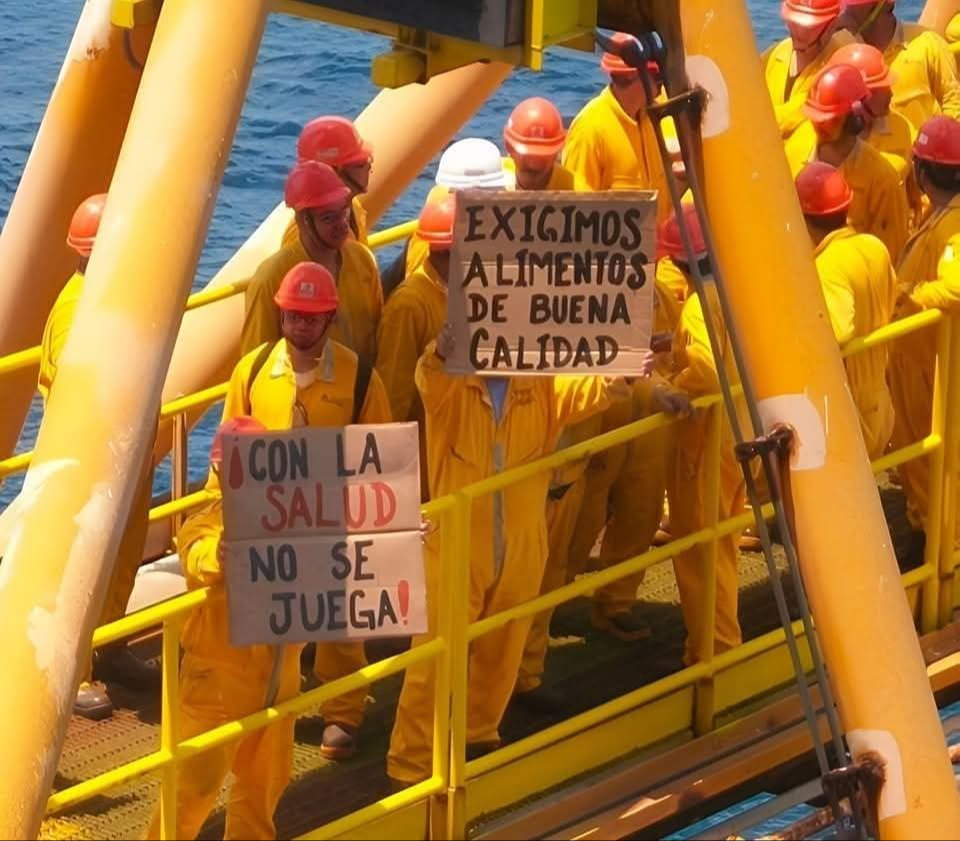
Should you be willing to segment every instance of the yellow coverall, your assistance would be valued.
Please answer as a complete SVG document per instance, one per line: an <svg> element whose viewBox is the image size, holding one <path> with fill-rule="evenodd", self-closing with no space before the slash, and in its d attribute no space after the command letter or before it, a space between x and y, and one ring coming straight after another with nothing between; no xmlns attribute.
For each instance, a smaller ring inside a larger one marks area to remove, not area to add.
<svg viewBox="0 0 960 841"><path fill-rule="evenodd" d="M418 421L422 426L424 421L422 405L415 385L415 372L418 361L429 343L435 339L446 319L447 287L430 262L429 257L398 286L385 304L377 335L378 354L375 367L382 379L389 398L393 417L397 422ZM411 240L411 244L424 242L416 235Z"/></svg>
<svg viewBox="0 0 960 841"><path fill-rule="evenodd" d="M894 263L899 258L909 233L910 210L906 189L895 169L882 154L865 141L858 138L850 153L839 167L853 193L853 199L848 215L849 224L861 233L873 234L885 243ZM817 159L817 137L812 125L809 121L795 131L785 144L788 162L794 179L806 164Z"/></svg>
<svg viewBox="0 0 960 841"><path fill-rule="evenodd" d="M834 333L841 346L856 337L865 335L888 324L892 318L897 294L896 278L885 246L876 237L857 233L849 226L828 234L815 248L815 262ZM875 459L882 455L893 431L894 411L886 379L889 346L881 345L846 358L844 362L851 393L857 410L861 428L870 458Z"/></svg>
<svg viewBox="0 0 960 841"><path fill-rule="evenodd" d="M900 448L921 439L930 433L936 352L936 330L923 330L897 340L891 346L888 378L895 411L895 421L892 442L895 448ZM903 257L897 267L898 284L902 293L911 294L923 283L936 279L938 262L951 238L960 233L960 196L955 196L948 205L933 212L907 244ZM898 468L908 502L908 512L916 526L925 527L928 508L929 466L926 459L908 461ZM905 299L897 307L897 317L903 317L913 311L913 306Z"/></svg>
<svg viewBox="0 0 960 841"><path fill-rule="evenodd" d="M437 497L454 492L467 485L534 460L553 452L563 426L577 422L607 407L606 386L602 377L510 377L498 423L485 380L476 376L452 376L445 373L444 363L430 346L417 366L417 383L426 411L431 495ZM470 623L538 596L548 550L544 507L550 475L542 474L476 500L472 508L469 564L470 602L467 608ZM475 744L499 743L498 727L513 691L531 620L515 621L474 641L470 650L467 722L467 743ZM411 783L428 777L431 769L435 667L433 661L408 668L398 706L387 763L389 777ZM440 544L442 529L428 538L425 555L430 628L435 630L442 587ZM430 636L419 637L414 644L423 644Z"/></svg>
<svg viewBox="0 0 960 841"><path fill-rule="evenodd" d="M586 104L573 121L569 129L562 157L563 164L592 191L615 190L658 190L660 195L657 213L658 223L666 218L671 210L665 178L652 123L645 112L641 114L639 122L625 112L608 86L601 93Z"/></svg>
<svg viewBox="0 0 960 841"><path fill-rule="evenodd" d="M242 358L234 370L230 380L224 406L223 421L242 415L251 415L271 430L287 430L297 425L316 426L344 426L352 423L354 390L358 361L356 354L332 339L327 341L313 382L305 386L298 386L288 357L285 340L277 342L251 385L249 376L260 349L256 349ZM367 666L363 643L354 643L318 643L314 673L321 682L328 682ZM363 718L367 690L362 688L326 702L322 709L325 725L336 724L356 729ZM358 418L358 423L388 423L392 421L387 393L379 376L374 370L370 377L366 397Z"/></svg>
<svg viewBox="0 0 960 841"><path fill-rule="evenodd" d="M917 24L905 23L901 21L891 42L884 51L884 59L893 76L893 108L907 118L916 134L927 119L941 112L955 118L960 118L960 85L958 81L956 61L943 37Z"/></svg>
<svg viewBox="0 0 960 841"><path fill-rule="evenodd" d="M886 116L875 121L866 139L871 146L882 154L885 159L895 169L906 192L909 207L911 212L910 229L918 227L929 210L929 203L916 182L912 162L912 145L915 138L912 127L907 119L897 112L891 110Z"/></svg>
<svg viewBox="0 0 960 841"><path fill-rule="evenodd" d="M672 431L664 427L594 455L586 470L583 498L569 551L568 580L587 570L590 553L602 529L606 526L597 567L605 569L646 551L653 540L662 515L668 455L672 445ZM669 257L657 262L655 277L655 333L674 332L687 290L687 278ZM594 595L594 623L604 627L608 620L631 609L645 574L641 572L619 580L597 590ZM637 380L634 385L632 401L618 400L603 414L600 432L607 432L657 412L651 403L653 386L651 380Z"/></svg>
<svg viewBox="0 0 960 841"><path fill-rule="evenodd" d="M358 354L372 365L376 354L376 333L383 306L383 293L376 262L371 252L359 242L347 240L340 250L341 265L336 275L337 290L340 301L337 318L330 336ZM241 353L246 353L266 342L276 342L281 336L279 311L274 301L274 297L286 273L297 264L311 259L298 239L264 261L257 269L245 293L245 317L241 338Z"/></svg>
<svg viewBox="0 0 960 841"><path fill-rule="evenodd" d="M350 237L364 245L368 245L368 231L367 212L359 195L352 199L351 208ZM299 241L299 230L295 219L290 222L283 235L282 245L286 246Z"/></svg>
<svg viewBox="0 0 960 841"><path fill-rule="evenodd" d="M421 458L421 499L429 500L429 485L426 468L427 460L425 419L422 403L415 384L415 372L418 360L428 345L438 334L446 319L447 288L430 261L428 247L426 260L397 287L385 304L377 340L378 352L376 368L382 379L388 395L394 420L398 422L415 421L419 424L419 437ZM423 240L414 235L409 242L423 244Z"/></svg>
<svg viewBox="0 0 960 841"><path fill-rule="evenodd" d="M226 807L225 839L276 839L274 812L292 773L295 717L288 717L265 728L184 761L178 766L176 839L195 839L218 798L223 782L231 771L234 777ZM234 647L229 643L229 621L226 599L221 594L194 609L185 622L181 638L184 655L180 669L180 703L179 736L183 740L264 709L275 654L273 646L261 645ZM219 500L187 518L178 535L179 555L190 590L222 583L223 572L217 552L223 529L222 504ZM300 691L299 655L302 645L283 646L277 703L295 697ZM160 838L160 808L155 809L145 838Z"/></svg>
<svg viewBox="0 0 960 841"><path fill-rule="evenodd" d="M123 617L134 586L136 575L143 558L149 523L148 515L152 500L153 473L152 448L140 470L140 478L128 517L127 526L119 545L111 579L98 625L103 625ZM59 294L47 319L42 336L39 369L38 388L46 404L57 373L58 362L67 338L83 288L84 276L79 270L69 280Z"/></svg>
<svg viewBox="0 0 960 841"><path fill-rule="evenodd" d="M570 463L555 471L550 483L546 505L546 519L548 543L548 555L540 589L542 595L567 584L569 554L586 486L585 473L589 459L584 458ZM515 691L522 694L541 686L549 640L550 625L553 609L534 615L521 661ZM602 427L602 415L595 415L574 425L564 428L557 445L558 450L571 446L600 434Z"/></svg>
<svg viewBox="0 0 960 841"><path fill-rule="evenodd" d="M706 476L708 428L708 414L699 413L675 424L675 452L667 482L672 532L675 539L704 528L708 522L705 499L709 492ZM675 372L672 385L692 398L719 392L719 380L699 297L692 293L684 304L673 345ZM704 569L708 547L704 544L676 555L673 560L687 634L684 661L688 666L698 660L709 627L706 612L706 586ZM714 621L714 652L718 653L738 645L742 638L737 615L738 589L737 569L739 532L718 539L716 553L716 609ZM735 458L733 436L722 407L712 411L721 411L721 442L719 508L720 522L743 512L745 499L745 486L741 469ZM713 281L707 287L715 329L722 348L723 363L732 384L739 381ZM749 429L744 406L740 405L738 411L745 429Z"/></svg>
<svg viewBox="0 0 960 841"><path fill-rule="evenodd" d="M775 112L775 116L783 139L788 138L807 118L803 113L802 108L813 82L836 50L856 39L848 32L841 29L826 42L819 57L799 73L795 73L796 59L792 41L789 37L768 48L761 57L764 69L765 80Z"/></svg>

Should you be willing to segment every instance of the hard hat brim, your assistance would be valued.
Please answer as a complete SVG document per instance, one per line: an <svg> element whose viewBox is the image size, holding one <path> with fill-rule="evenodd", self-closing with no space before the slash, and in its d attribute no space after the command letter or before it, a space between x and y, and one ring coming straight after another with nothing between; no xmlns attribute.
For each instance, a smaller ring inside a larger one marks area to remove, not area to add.
<svg viewBox="0 0 960 841"><path fill-rule="evenodd" d="M274 298L274 302L281 311L288 312L302 312L315 315L336 312L339 307L339 301L332 303L309 302L299 301L295 305L291 303L278 293Z"/></svg>
<svg viewBox="0 0 960 841"><path fill-rule="evenodd" d="M552 158L562 151L565 141L565 136L554 140L519 141L510 137L506 137L505 141L511 154L521 157Z"/></svg>
<svg viewBox="0 0 960 841"><path fill-rule="evenodd" d="M87 257L91 256L95 240L91 238L83 237L76 237L68 234L66 241L69 247L82 257Z"/></svg>

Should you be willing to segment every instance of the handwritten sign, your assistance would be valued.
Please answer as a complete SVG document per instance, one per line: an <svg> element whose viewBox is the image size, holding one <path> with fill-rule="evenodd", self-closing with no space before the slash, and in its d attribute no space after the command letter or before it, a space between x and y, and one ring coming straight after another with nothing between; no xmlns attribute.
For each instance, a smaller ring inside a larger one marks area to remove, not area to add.
<svg viewBox="0 0 960 841"><path fill-rule="evenodd" d="M447 369L454 373L509 374L544 374L563 373L633 375L642 373L642 359L649 344L653 320L656 193L647 191L595 193L547 192L497 192L468 190L458 192L448 302L448 319L454 331L454 349L447 359Z"/></svg>
<svg viewBox="0 0 960 841"><path fill-rule="evenodd" d="M284 432L237 436L225 442L222 484L224 507L224 555L232 645L364 639L424 633L427 629L425 591L419 508L419 443L416 423L328 428L302 428Z"/></svg>

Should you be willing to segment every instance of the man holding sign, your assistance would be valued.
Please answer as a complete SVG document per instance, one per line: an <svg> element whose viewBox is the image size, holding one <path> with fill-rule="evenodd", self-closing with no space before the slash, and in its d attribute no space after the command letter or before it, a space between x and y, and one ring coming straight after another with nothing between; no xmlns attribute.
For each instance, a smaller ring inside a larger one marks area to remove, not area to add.
<svg viewBox="0 0 960 841"><path fill-rule="evenodd" d="M416 377L426 416L430 494L435 498L552 453L562 428L606 409L612 393L623 389L623 384L604 377L487 377L450 375L443 369L457 352L453 331L447 326L419 361ZM547 552L545 513L549 471L475 500L471 517L469 618L471 622L531 599L539 593ZM473 642L469 662L467 741L472 751L490 750L499 743L498 726L512 694L530 625L530 619L514 622ZM397 783L410 784L430 776L435 668L431 662L407 669L388 757L388 775ZM433 533L426 545L427 603L433 617L442 588L438 533Z"/></svg>
<svg viewBox="0 0 960 841"><path fill-rule="evenodd" d="M185 739L254 713L274 699L282 702L295 696L300 690L299 654L302 646L233 646L228 636L228 613L225 599L215 596L195 609L186 620L180 639L184 654L180 670L181 700L179 738ZM266 728L182 762L178 770L176 838L194 839L217 801L224 779L232 772L234 780L226 809L226 838L272 839L276 837L273 815L293 769L294 718L286 718ZM224 578L222 540L224 507L219 499L187 518L177 536L178 553L190 590L220 584ZM264 426L250 417L237 417L221 425L214 439L210 456L213 475L219 477L225 438L264 431ZM160 810L156 808L145 838L160 839Z"/></svg>
<svg viewBox="0 0 960 841"><path fill-rule="evenodd" d="M232 374L225 402L224 420L249 413L272 431L307 426L339 427L354 423L390 423L390 405L381 379L355 353L328 337L337 317L339 303L335 281L328 270L316 263L301 263L293 267L284 278L275 297L283 338L276 343L263 345L243 357ZM366 691L361 689L330 701L323 708L325 727L321 752L326 758L344 759L356 751L356 733L364 714ZM367 665L362 642L317 644L315 675L325 683Z"/></svg>

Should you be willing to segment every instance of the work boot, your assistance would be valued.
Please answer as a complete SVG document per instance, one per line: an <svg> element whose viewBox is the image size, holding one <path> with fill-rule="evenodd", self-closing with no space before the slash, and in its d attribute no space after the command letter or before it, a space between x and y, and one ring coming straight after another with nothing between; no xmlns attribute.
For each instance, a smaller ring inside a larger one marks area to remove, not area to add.
<svg viewBox="0 0 960 841"><path fill-rule="evenodd" d="M529 712L542 715L555 715L563 712L565 697L560 692L541 683L533 689L521 692L515 692L512 700L516 704Z"/></svg>
<svg viewBox="0 0 960 841"><path fill-rule="evenodd" d="M125 645L111 647L98 651L94 656L94 675L100 681L119 684L130 689L143 691L160 688L162 680L161 671L155 663L142 660Z"/></svg>
<svg viewBox="0 0 960 841"><path fill-rule="evenodd" d="M357 749L356 730L345 725L329 724L324 728L320 750L321 756L327 760L336 761L346 760L355 755Z"/></svg>
<svg viewBox="0 0 960 841"><path fill-rule="evenodd" d="M101 683L84 681L80 685L76 696L73 710L74 714L92 721L101 721L111 717L114 709L112 702L106 692L105 686Z"/></svg>
<svg viewBox="0 0 960 841"><path fill-rule="evenodd" d="M631 611L624 611L610 616L606 615L595 606L592 612L591 620L594 627L624 641L632 642L647 639L652 635L652 630L646 622L638 617Z"/></svg>

